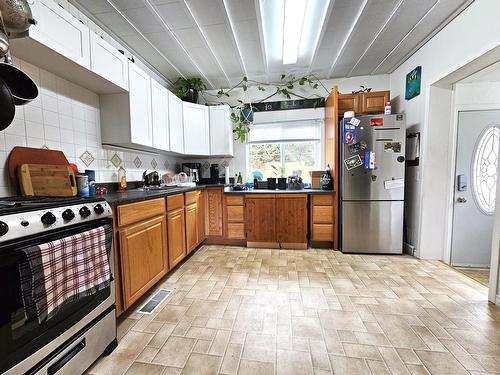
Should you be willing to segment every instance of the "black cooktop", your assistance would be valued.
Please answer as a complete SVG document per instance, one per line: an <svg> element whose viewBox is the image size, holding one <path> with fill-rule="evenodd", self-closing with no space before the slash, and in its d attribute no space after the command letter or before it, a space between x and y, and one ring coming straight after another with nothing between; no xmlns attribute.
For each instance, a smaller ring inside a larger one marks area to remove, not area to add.
<svg viewBox="0 0 500 375"><path fill-rule="evenodd" d="M21 212L34 211L41 209L47 209L57 207L104 201L104 198L100 197L89 197L91 198L83 197L29 197L24 196L20 197L0 197L0 216L3 215Z"/></svg>

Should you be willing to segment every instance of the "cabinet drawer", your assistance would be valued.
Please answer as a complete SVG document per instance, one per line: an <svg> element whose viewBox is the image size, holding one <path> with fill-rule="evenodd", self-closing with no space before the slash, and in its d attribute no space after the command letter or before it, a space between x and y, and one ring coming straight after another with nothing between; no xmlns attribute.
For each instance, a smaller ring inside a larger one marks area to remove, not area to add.
<svg viewBox="0 0 500 375"><path fill-rule="evenodd" d="M184 194L175 194L177 195L168 196L166 206L167 204L167 211L171 211L176 209L183 208L184 204Z"/></svg>
<svg viewBox="0 0 500 375"><path fill-rule="evenodd" d="M195 190L197 191L186 192L185 195L185 205L196 203L200 192L199 190Z"/></svg>
<svg viewBox="0 0 500 375"><path fill-rule="evenodd" d="M118 206L118 225L122 226L134 223L151 217L163 215L165 214L165 207L163 198L159 198L140 202L122 205Z"/></svg>
<svg viewBox="0 0 500 375"><path fill-rule="evenodd" d="M333 203L333 194L315 194L317 195L312 195L312 202L313 206L325 206L332 205Z"/></svg>
<svg viewBox="0 0 500 375"><path fill-rule="evenodd" d="M312 227L312 235L311 239L314 241L333 241L333 224L313 224Z"/></svg>
<svg viewBox="0 0 500 375"><path fill-rule="evenodd" d="M244 223L227 223L227 238L230 239L245 239L245 228Z"/></svg>
<svg viewBox="0 0 500 375"><path fill-rule="evenodd" d="M240 195L233 195L229 196L229 195L225 197L226 201L226 205L244 205L244 196Z"/></svg>
<svg viewBox="0 0 500 375"><path fill-rule="evenodd" d="M333 221L333 207L331 206L313 206L312 211L313 211L312 218L312 222L315 223L332 223Z"/></svg>
<svg viewBox="0 0 500 375"><path fill-rule="evenodd" d="M244 206L228 206L226 207L227 211L227 220L230 222L240 222L244 221Z"/></svg>

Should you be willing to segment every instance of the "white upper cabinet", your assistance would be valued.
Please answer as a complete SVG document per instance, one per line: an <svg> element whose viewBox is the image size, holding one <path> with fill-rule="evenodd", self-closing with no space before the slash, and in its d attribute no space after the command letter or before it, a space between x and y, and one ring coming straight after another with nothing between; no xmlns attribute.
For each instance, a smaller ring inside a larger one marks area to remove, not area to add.
<svg viewBox="0 0 500 375"><path fill-rule="evenodd" d="M202 105L185 102L183 103L184 142L185 144L184 153L190 155L210 155L210 140L209 117L209 107Z"/></svg>
<svg viewBox="0 0 500 375"><path fill-rule="evenodd" d="M182 100L172 93L168 92L169 123L170 143L170 151L180 153L184 153L184 142L183 109L183 104Z"/></svg>
<svg viewBox="0 0 500 375"><path fill-rule="evenodd" d="M153 147L151 96L151 80L150 76L136 65L129 61L129 85L130 107L131 141L138 144Z"/></svg>
<svg viewBox="0 0 500 375"><path fill-rule="evenodd" d="M230 116L231 110L228 105L209 106L210 124L210 149L211 155L218 156L233 156L233 141L232 124Z"/></svg>
<svg viewBox="0 0 500 375"><path fill-rule="evenodd" d="M122 88L128 91L128 59L115 48L95 33L91 32L90 35L90 45L91 67L92 72L93 72Z"/></svg>
<svg viewBox="0 0 500 375"><path fill-rule="evenodd" d="M89 29L75 18L71 16L53 0L38 0L30 5L33 14L33 18L37 20L37 25L32 25L29 30L29 36L35 40L84 67L90 70L90 34Z"/></svg>
<svg viewBox="0 0 500 375"><path fill-rule="evenodd" d="M151 96L152 118L153 140L153 147L160 150L169 151L170 149L169 122L168 90L151 78Z"/></svg>

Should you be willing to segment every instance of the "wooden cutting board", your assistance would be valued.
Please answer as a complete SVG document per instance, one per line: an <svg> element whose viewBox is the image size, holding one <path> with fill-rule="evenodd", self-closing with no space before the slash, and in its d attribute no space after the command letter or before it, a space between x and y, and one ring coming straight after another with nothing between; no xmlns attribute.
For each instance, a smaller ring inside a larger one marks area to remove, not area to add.
<svg viewBox="0 0 500 375"><path fill-rule="evenodd" d="M25 147L18 146L13 148L9 155L8 164L9 175L12 186L19 187L18 182L18 167L23 164L40 164L61 165L66 166L70 164L62 151Z"/></svg>
<svg viewBox="0 0 500 375"><path fill-rule="evenodd" d="M77 193L77 189L74 171L68 166L44 164L23 164L18 167L18 177L21 194L25 196L62 196L60 197L75 196Z"/></svg>

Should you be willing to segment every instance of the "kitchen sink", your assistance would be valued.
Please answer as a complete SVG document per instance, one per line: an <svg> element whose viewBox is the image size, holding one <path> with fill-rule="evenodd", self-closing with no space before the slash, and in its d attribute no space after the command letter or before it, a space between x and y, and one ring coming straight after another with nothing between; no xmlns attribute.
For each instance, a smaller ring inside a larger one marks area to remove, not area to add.
<svg viewBox="0 0 500 375"><path fill-rule="evenodd" d="M176 185L170 185L168 186L151 186L143 187L132 189L132 191L160 191L174 189L180 188Z"/></svg>

